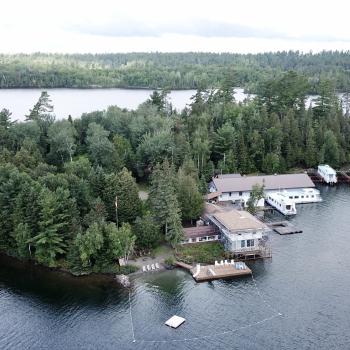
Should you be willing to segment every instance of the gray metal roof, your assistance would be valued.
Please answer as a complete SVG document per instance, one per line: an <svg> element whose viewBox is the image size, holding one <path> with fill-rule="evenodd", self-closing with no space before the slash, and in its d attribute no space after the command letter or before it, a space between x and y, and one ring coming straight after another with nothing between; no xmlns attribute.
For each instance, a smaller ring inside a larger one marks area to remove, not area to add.
<svg viewBox="0 0 350 350"><path fill-rule="evenodd" d="M242 177L242 175L238 173L235 173L231 174L221 174L217 175L217 178L238 178Z"/></svg>
<svg viewBox="0 0 350 350"><path fill-rule="evenodd" d="M303 174L295 174L273 175L251 176L245 176L238 178L233 177L219 178L213 178L212 180L215 186L217 191L222 192L229 192L250 191L255 184L264 185L265 189L270 190L279 190L297 188L311 188L315 187L315 185L307 174L301 173Z"/></svg>

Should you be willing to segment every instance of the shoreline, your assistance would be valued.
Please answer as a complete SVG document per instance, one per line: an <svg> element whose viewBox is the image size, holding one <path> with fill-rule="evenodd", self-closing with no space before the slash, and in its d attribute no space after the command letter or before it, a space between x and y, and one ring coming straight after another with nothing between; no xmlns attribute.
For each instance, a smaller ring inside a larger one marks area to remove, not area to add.
<svg viewBox="0 0 350 350"><path fill-rule="evenodd" d="M0 263L4 263L9 267L25 271L31 271L39 275L46 273L58 276L63 279L68 279L72 282L83 282L81 283L90 282L94 283L105 282L111 282L116 283L119 287L124 287L118 280L116 277L124 274L111 273L93 272L86 274L77 275L64 268L56 267L54 268L43 265L29 259L25 260L9 255L5 251L0 251ZM171 268L167 268L162 262L159 269L143 272L141 268L134 272L124 275L133 280L139 277L146 275L152 275L156 273L164 272L178 267L175 266Z"/></svg>
<svg viewBox="0 0 350 350"><path fill-rule="evenodd" d="M0 253L0 262L5 261L5 263L11 266L22 270L35 269L38 273L38 274L46 272L55 274L75 280L87 280L91 279L91 280L95 279L96 280L100 279L113 280L117 282L115 276L118 274L114 273L97 273L93 272L88 274L77 275L63 268L56 267L54 268L43 265L38 263L33 260L28 259L26 260L22 260L16 257L9 255L2 251Z"/></svg>

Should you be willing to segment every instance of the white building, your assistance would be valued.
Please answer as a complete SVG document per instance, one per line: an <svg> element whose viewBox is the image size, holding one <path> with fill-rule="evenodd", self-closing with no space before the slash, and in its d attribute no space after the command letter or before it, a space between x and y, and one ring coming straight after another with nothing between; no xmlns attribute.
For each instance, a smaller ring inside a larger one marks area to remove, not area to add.
<svg viewBox="0 0 350 350"><path fill-rule="evenodd" d="M336 172L333 168L328 165L319 165L318 168L318 173L323 179L327 184L336 184L337 182L337 176Z"/></svg>
<svg viewBox="0 0 350 350"><path fill-rule="evenodd" d="M271 257L271 250L267 234L270 230L268 226L263 223L254 216L246 211L241 211L209 203L205 203L205 211L203 215L203 221L207 224L203 226L192 227L183 229L184 237L182 244L201 243L220 240L224 245L226 251L231 253L234 258L245 259Z"/></svg>
<svg viewBox="0 0 350 350"><path fill-rule="evenodd" d="M317 202L321 200L318 190L315 189L315 185L307 174L303 173L301 174L272 175L231 177L227 176L223 177L221 176L213 178L209 189L211 193L217 193L216 199L220 202L228 201L234 203L241 203L246 206L252 190L253 186L257 184L261 186L264 185L265 196L272 193L282 192L289 196L287 197L293 196L296 203L300 203ZM259 206L264 207L264 197L256 204Z"/></svg>
<svg viewBox="0 0 350 350"><path fill-rule="evenodd" d="M225 250L233 253L234 257L247 259L252 258L260 258L271 257L271 249L268 243L268 238L267 234L270 230L267 226L255 217L246 211L232 210L219 210L211 214L207 215L208 219L218 228L221 234L221 240L224 244Z"/></svg>

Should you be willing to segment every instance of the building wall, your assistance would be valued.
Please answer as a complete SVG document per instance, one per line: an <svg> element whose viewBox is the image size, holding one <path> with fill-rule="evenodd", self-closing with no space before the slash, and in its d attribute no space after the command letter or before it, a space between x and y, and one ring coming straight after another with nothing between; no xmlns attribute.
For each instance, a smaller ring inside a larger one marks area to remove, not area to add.
<svg viewBox="0 0 350 350"><path fill-rule="evenodd" d="M246 207L248 201L250 197L250 191L242 191L240 192L227 192L221 193L223 194L219 196L219 201L222 201L243 202ZM263 207L264 205L264 199L261 199L257 204L257 206Z"/></svg>
<svg viewBox="0 0 350 350"><path fill-rule="evenodd" d="M221 194L218 198L219 201L226 201L239 202L239 201L243 202L246 207L247 203L248 199L249 201L250 193L252 191L243 191L241 192L225 192ZM278 189L274 190L265 190L265 194L275 193L279 192L284 189ZM258 207L263 207L265 199L261 198L257 204ZM297 188L293 189L287 190L288 193L289 191L295 195L293 191L302 190L304 189L302 188ZM300 202L304 202L302 201L300 200Z"/></svg>
<svg viewBox="0 0 350 350"><path fill-rule="evenodd" d="M252 250L258 250L259 239L261 239L264 231L260 230L255 231L243 232L239 234L232 234L232 233L228 235L224 233L222 237L223 237L223 242L227 251L236 252L242 252ZM253 245L251 244L252 240L254 243ZM244 242L242 245L242 240Z"/></svg>

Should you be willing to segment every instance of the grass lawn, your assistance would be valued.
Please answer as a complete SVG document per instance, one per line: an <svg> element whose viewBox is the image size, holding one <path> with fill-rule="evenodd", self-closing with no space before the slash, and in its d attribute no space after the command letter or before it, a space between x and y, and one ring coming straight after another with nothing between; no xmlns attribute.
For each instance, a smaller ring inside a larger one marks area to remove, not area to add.
<svg viewBox="0 0 350 350"><path fill-rule="evenodd" d="M213 264L216 260L220 260L224 258L224 248L222 244L218 242L208 242L204 243L201 243L182 245L178 247L176 257L179 260L190 264L195 263L202 263Z"/></svg>
<svg viewBox="0 0 350 350"><path fill-rule="evenodd" d="M174 253L174 249L170 246L166 244L162 244L151 250L151 255L154 256L172 256Z"/></svg>

